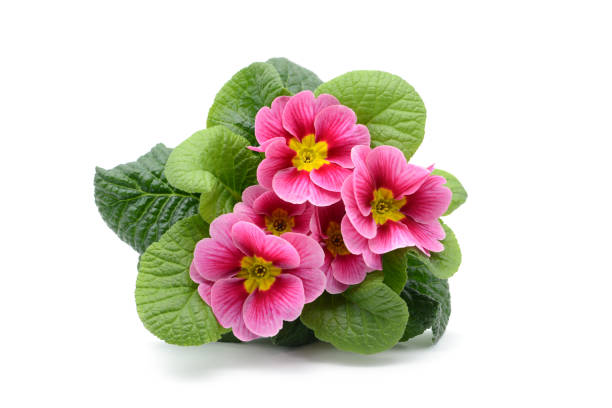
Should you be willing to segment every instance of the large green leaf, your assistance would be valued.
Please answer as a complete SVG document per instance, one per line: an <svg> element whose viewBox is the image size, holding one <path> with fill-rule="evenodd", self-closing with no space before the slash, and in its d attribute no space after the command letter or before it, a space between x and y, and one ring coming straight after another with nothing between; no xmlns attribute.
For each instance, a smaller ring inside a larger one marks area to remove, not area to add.
<svg viewBox="0 0 612 408"><path fill-rule="evenodd" d="M353 71L340 76L319 86L314 93L318 95L324 93L331 94L337 97L342 104L347 106L354 110L360 123L366 125L369 129L373 146L386 145L394 146L402 150L408 160L413 155L423 140L426 115L425 107L421 99L412 86L399 77L388 73L377 71Z"/></svg>
<svg viewBox="0 0 612 408"><path fill-rule="evenodd" d="M310 90L314 91L322 82L313 72L285 58L272 58L265 62L269 64L273 65L280 75L284 85L291 93L295 94L304 90Z"/></svg>
<svg viewBox="0 0 612 408"><path fill-rule="evenodd" d="M451 202L447 210L443 215L449 215L466 201L467 197L467 192L457 178L451 174L443 170L436 169L432 172L436 175L442 176L446 179L446 183L444 185L450 189L452 193L452 197Z"/></svg>
<svg viewBox="0 0 612 408"><path fill-rule="evenodd" d="M313 302L305 306L301 318L303 323L314 331L316 337L323 341L329 342L337 348L343 350L366 354L376 353L387 349L396 344L403 335L408 319L408 311L405 302L390 288L378 278L374 279L367 279L359 285L350 288L342 294L332 295L325 293Z"/></svg>
<svg viewBox="0 0 612 408"><path fill-rule="evenodd" d="M290 93L284 86L282 79L274 66L266 63L254 63L235 74L222 88L216 96L213 104L208 113L207 126L223 125L235 133L246 138L253 145L257 145L254 133L255 116L261 107L270 105L275 98L282 95L289 95Z"/></svg>
<svg viewBox="0 0 612 408"><path fill-rule="evenodd" d="M282 328L277 335L272 338L272 342L277 345L288 347L296 347L312 343L317 341L312 330L307 327L298 319L290 322L289 321L285 321Z"/></svg>
<svg viewBox="0 0 612 408"><path fill-rule="evenodd" d="M402 298L406 303L410 312L410 317L403 336L402 341L420 334L428 328L432 327L433 337L433 342L437 342L444 333L451 313L450 293L447 279L440 279L433 275L426 265L419 258L413 257L408 253L407 258L407 265L408 280L402 294Z"/></svg>
<svg viewBox="0 0 612 408"><path fill-rule="evenodd" d="M218 215L232 210L234 204L241 199L241 193L247 187L256 183L256 169L261 159L260 155L247 149L248 141L242 137L235 134L225 127L216 126L211 128L197 132L176 147L168 159L165 172L169 181L172 185L187 191L201 193L200 213L206 221L210 222Z"/></svg>
<svg viewBox="0 0 612 408"><path fill-rule="evenodd" d="M429 258L419 251L411 248L408 252L408 255L420 261L435 277L442 279L447 279L454 275L458 270L462 260L459 244L453 232L446 224L442 223L442 225L446 233L446 238L440 242L444 245L444 250L441 252L432 252Z"/></svg>
<svg viewBox="0 0 612 408"><path fill-rule="evenodd" d="M209 306L204 303L197 291L197 284L190 279L189 268L193 258L194 249L197 242L208 235L208 225L197 215L178 222L167 231L158 242L152 244L141 257L139 263L135 295L138 313L146 328L159 338L171 344L184 345L198 345L218 340L222 334L228 331L219 325Z"/></svg>
<svg viewBox="0 0 612 408"><path fill-rule="evenodd" d="M163 172L165 163L172 150L159 143L149 152L134 162L123 164L109 170L97 167L94 179L95 193L95 201L102 217L109 227L124 241L141 254L152 243L156 241L177 221L197 213L198 209L198 195L187 193L169 185Z"/></svg>
<svg viewBox="0 0 612 408"><path fill-rule="evenodd" d="M394 290L397 294L401 292L407 280L406 265L406 248L400 248L382 255L382 261L384 277L384 283Z"/></svg>

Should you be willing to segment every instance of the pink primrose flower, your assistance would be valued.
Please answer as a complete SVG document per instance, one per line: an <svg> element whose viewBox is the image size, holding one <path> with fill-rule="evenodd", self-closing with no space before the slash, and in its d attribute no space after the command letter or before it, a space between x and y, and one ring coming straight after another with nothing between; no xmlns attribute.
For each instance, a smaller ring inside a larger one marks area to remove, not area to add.
<svg viewBox="0 0 612 408"><path fill-rule="evenodd" d="M313 206L308 203L300 204L294 204L281 200L276 193L260 185L254 185L245 189L242 195L242 202L236 204L234 208L234 213L245 216L253 223L260 227L267 233L279 236L286 232L292 232L306 234L310 233L310 223L313 213Z"/></svg>
<svg viewBox="0 0 612 408"><path fill-rule="evenodd" d="M345 245L341 230L341 222L345 215L345 210L342 201L326 207L317 207L311 224L312 236L322 245L325 255L324 263L322 268L327 278L326 290L330 293L335 294L345 291L349 285L358 284L364 280L368 272L382 269L381 255L375 254L366 248L358 255L351 253Z"/></svg>
<svg viewBox="0 0 612 408"><path fill-rule="evenodd" d="M333 95L321 94L316 99L312 91L303 91L292 97L281 96L275 99L270 108L264 107L258 112L255 121L255 134L260 146L250 148L265 153L265 158L257 168L257 179L261 185L274 191L282 200L296 204L308 202L317 206L327 206L339 201L342 184L351 173L354 166L351 160L351 148L358 145L370 146L370 136L367 127L356 123L356 114L349 108L340 104Z"/></svg>
<svg viewBox="0 0 612 408"><path fill-rule="evenodd" d="M451 199L451 191L442 185L447 181L442 177L431 175L432 168L427 169L407 163L402 151L390 146L380 146L373 149L359 146L352 149L352 157L355 167L354 173L345 180L342 189L342 196L347 214L342 221L341 229L345 244L352 253L360 254L367 250L377 254L382 254L401 247L415 246L428 256L430 251L438 252L443 250L443 246L439 241L445 238L445 233L438 219L447 209Z"/></svg>
<svg viewBox="0 0 612 408"><path fill-rule="evenodd" d="M221 325L227 328L231 327L236 337L246 342L258 337L274 336L283 327L283 321L292 321L300 316L304 304L311 302L323 292L326 284L325 275L320 269L324 259L323 251L316 241L302 234L287 232L281 236L267 235L258 226L246 221L245 217L235 214L224 214L210 224L210 238L202 239L196 246L190 272L191 279L199 284L198 291L204 301L209 305Z"/></svg>

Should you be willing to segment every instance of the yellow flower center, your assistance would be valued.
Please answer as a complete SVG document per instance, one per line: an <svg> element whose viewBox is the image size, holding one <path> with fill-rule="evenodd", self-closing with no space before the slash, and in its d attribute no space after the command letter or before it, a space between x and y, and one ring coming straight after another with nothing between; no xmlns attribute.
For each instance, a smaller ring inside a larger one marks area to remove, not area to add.
<svg viewBox="0 0 612 408"><path fill-rule="evenodd" d="M373 218L378 225L384 225L388 220L399 221L405 217L405 215L399 211L406 203L406 198L404 197L398 200L394 198L393 193L391 190L384 188L379 188L373 192L373 200L371 203L372 208L371 210Z"/></svg>
<svg viewBox="0 0 612 408"><path fill-rule="evenodd" d="M291 232L295 224L294 217L289 216L287 212L283 209L278 208L273 211L271 215L265 215L265 224L268 231L273 234L278 236L286 232Z"/></svg>
<svg viewBox="0 0 612 408"><path fill-rule="evenodd" d="M315 134L311 134L304 137L301 142L296 139L291 139L288 146L297 153L292 160L292 164L299 170L311 171L312 170L318 169L325 164L329 164L329 161L326 160L328 152L328 147L327 143L323 141L315 143Z"/></svg>
<svg viewBox="0 0 612 408"><path fill-rule="evenodd" d="M338 255L346 255L350 254L350 253L344 243L343 238L341 232L341 228L339 224L335 222L331 221L327 227L326 234L328 237L326 241L326 247L328 250L334 257Z"/></svg>
<svg viewBox="0 0 612 408"><path fill-rule="evenodd" d="M268 290L275 281L275 277L281 274L281 269L273 265L272 262L269 262L264 259L257 256L250 257L246 256L241 259L241 269L237 276L237 277L245 279L244 284L245 290L250 293L257 289L264 291Z"/></svg>

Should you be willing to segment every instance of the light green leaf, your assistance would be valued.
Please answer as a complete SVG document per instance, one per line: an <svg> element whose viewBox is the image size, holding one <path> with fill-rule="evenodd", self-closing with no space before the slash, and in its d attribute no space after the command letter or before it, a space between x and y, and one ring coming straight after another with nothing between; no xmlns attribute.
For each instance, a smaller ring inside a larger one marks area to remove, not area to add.
<svg viewBox="0 0 612 408"><path fill-rule="evenodd" d="M309 70L296 64L285 58L272 58L265 62L269 64L273 65L280 75L284 85L291 93L295 94L304 90L310 90L314 91L322 82L318 77L318 76Z"/></svg>
<svg viewBox="0 0 612 408"><path fill-rule="evenodd" d="M203 302L197 291L197 284L190 279L189 268L193 258L194 249L197 242L208 235L208 225L197 215L178 222L167 231L158 242L152 244L141 257L139 263L135 295L138 313L146 328L159 338L171 344L184 345L198 345L218 340L228 330L221 327L215 318L210 307Z"/></svg>
<svg viewBox="0 0 612 408"><path fill-rule="evenodd" d="M445 224L441 222L446 234L446 238L440 242L444 245L444 250L441 252L432 252L429 258L416 249L411 248L408 252L408 256L414 257L424 264L433 275L441 279L447 279L454 275L458 270L461 263L461 252L456 238L452 230Z"/></svg>
<svg viewBox="0 0 612 408"><path fill-rule="evenodd" d="M134 162L123 164L109 170L97 167L94 179L95 193L95 202L102 217L109 227L124 241L141 254L152 243L156 241L177 221L197 213L198 205L198 196L184 192L169 185L163 172L165 163L172 150L159 143L149 152Z"/></svg>
<svg viewBox="0 0 612 408"><path fill-rule="evenodd" d="M209 222L220 214L231 211L235 203L241 200L241 193L247 187L256 183L256 169L261 159L260 155L247 149L248 141L242 137L221 126L217 126L197 132L182 143L174 150L168 159L165 172L171 184L186 191L202 193L199 210L203 218Z"/></svg>
<svg viewBox="0 0 612 408"><path fill-rule="evenodd" d="M415 316L412 322L409 321L402 339L406 340L419 334L431 326L433 334L433 342L437 342L443 334L446 328L451 312L450 293L447 279L440 279L433 275L426 265L421 262L420 258L412 257L408 252L407 259L408 267L407 265L408 280L402 295L402 299L406 302L411 314L411 318Z"/></svg>
<svg viewBox="0 0 612 408"><path fill-rule="evenodd" d="M407 280L406 267L406 248L400 248L382 255L382 259L384 278L384 283L397 293L401 292Z"/></svg>
<svg viewBox="0 0 612 408"><path fill-rule="evenodd" d="M451 174L445 171L439 169L435 169L432 173L433 174L441 176L445 178L447 183L443 184L450 189L452 193L452 197L451 202L447 210L443 215L449 215L466 201L467 197L467 192L457 178Z"/></svg>
<svg viewBox="0 0 612 408"><path fill-rule="evenodd" d="M315 92L316 96L323 93L331 94L337 97L341 104L348 106L355 111L359 123L366 125L369 129L373 146L388 145L400 148L408 159L413 155L423 140L426 115L425 107L421 99L412 86L399 77L388 73L377 71L353 71L340 76L319 86Z"/></svg>
<svg viewBox="0 0 612 408"><path fill-rule="evenodd" d="M329 342L340 350L350 351L365 354L373 354L390 348L397 343L403 334L408 320L408 311L405 302L391 289L378 279L367 279L359 285L350 288L342 294L332 295L325 293L313 302L306 305L301 317L303 323L314 331L316 337L323 341Z"/></svg>
<svg viewBox="0 0 612 408"><path fill-rule="evenodd" d="M258 145L254 133L255 116L261 107L270 105L275 98L282 95L290 95L289 91L285 88L280 76L274 66L266 63L254 63L235 74L222 88L216 96L213 104L208 113L207 126L223 125L235 133L246 138L251 145Z"/></svg>
<svg viewBox="0 0 612 408"><path fill-rule="evenodd" d="M272 338L273 345L274 344L287 347L296 347L312 343L318 341L314 335L313 331L308 328L298 319L295 320L290 322L289 321L285 321L282 328L277 335Z"/></svg>

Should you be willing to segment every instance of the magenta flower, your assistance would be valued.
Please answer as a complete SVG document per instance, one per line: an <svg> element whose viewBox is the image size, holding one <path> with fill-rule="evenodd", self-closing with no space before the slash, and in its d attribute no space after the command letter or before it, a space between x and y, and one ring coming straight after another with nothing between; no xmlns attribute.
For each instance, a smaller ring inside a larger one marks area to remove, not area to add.
<svg viewBox="0 0 612 408"><path fill-rule="evenodd" d="M327 280L326 290L330 293L335 294L345 291L349 285L358 284L364 280L368 272L382 269L381 256L372 252L366 247L361 254L357 255L350 252L345 245L341 230L341 222L346 213L342 201L329 206L325 207L317 207L311 225L312 237L320 242L324 250L325 258L322 269L326 276Z"/></svg>
<svg viewBox="0 0 612 408"><path fill-rule="evenodd" d="M260 185L257 185L246 188L242 195L242 202L236 204L234 208L234 213L246 216L252 222L262 228L265 232L279 236L286 232L292 232L306 234L310 233L310 222L313 212L313 206L307 203L301 204L293 204L282 200L273 192Z"/></svg>
<svg viewBox="0 0 612 408"><path fill-rule="evenodd" d="M255 122L255 134L260 146L251 149L258 151L265 151L265 158L257 169L257 177L260 184L272 190L283 200L295 204L301 204L307 201L318 206L326 206L339 201L341 197L340 193L343 181L350 175L353 167L350 152L352 147L359 145L369 146L370 136L367 127L356 124L356 114L349 108L339 104L338 100L331 95L323 94L315 98L311 91L303 91L292 97L278 97L273 102L271 108L263 107L257 114Z"/></svg>
<svg viewBox="0 0 612 408"><path fill-rule="evenodd" d="M355 165L354 173L344 181L342 195L347 215L342 221L341 228L345 244L350 251L358 254L368 250L378 254L382 254L397 248L415 246L429 256L429 251L439 252L443 250L443 245L438 241L445 237L445 233L438 219L447 209L451 199L451 191L442 185L447 181L442 177L431 175L431 169L427 169L407 163L401 151L391 146L380 146L373 149L359 146L353 149L352 158Z"/></svg>
<svg viewBox="0 0 612 408"><path fill-rule="evenodd" d="M204 301L209 305L221 325L227 328L231 327L236 337L246 342L258 337L268 337L277 334L283 325L283 321L293 321L300 315L304 304L314 301L325 289L325 275L320 269L324 259L323 251L316 241L302 234L288 232L280 236L266 235L257 225L243 221L244 217L234 214L224 214L210 224L210 238L202 239L196 246L190 273L192 280L199 284L198 291Z"/></svg>

